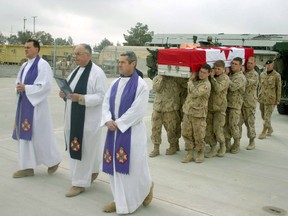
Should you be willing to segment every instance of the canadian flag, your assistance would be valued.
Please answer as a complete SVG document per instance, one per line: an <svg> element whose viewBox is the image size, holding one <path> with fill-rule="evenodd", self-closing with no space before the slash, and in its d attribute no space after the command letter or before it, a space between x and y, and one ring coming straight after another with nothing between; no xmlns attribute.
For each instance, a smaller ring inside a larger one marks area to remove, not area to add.
<svg viewBox="0 0 288 216"><path fill-rule="evenodd" d="M158 51L158 64L178 66L190 67L190 71L197 71L200 69L201 65L206 63L213 67L214 62L218 60L223 60L225 63L225 67L231 67L231 62L235 57L239 57L243 59L243 66L248 59L248 58L254 55L254 51L253 48L233 47L208 47L210 48L182 49L166 49Z"/></svg>

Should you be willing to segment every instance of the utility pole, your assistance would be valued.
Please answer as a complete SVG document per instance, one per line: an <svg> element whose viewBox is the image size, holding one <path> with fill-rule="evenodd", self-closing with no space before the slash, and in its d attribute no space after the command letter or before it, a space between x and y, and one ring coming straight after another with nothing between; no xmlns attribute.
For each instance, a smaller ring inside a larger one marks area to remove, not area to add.
<svg viewBox="0 0 288 216"><path fill-rule="evenodd" d="M36 20L37 16L32 16L33 20L33 33L35 37L35 18Z"/></svg>
<svg viewBox="0 0 288 216"><path fill-rule="evenodd" d="M25 31L25 23L27 19L24 17L24 33Z"/></svg>

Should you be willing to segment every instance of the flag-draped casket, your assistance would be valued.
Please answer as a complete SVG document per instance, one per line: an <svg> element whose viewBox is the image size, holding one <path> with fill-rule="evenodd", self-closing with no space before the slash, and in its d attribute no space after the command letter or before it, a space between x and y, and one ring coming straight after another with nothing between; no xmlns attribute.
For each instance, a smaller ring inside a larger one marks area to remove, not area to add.
<svg viewBox="0 0 288 216"><path fill-rule="evenodd" d="M254 56L254 48L234 47L206 47L208 48L180 49L164 49L158 51L158 74L170 76L181 77L190 77L190 73L198 71L200 69L201 65L206 63L213 67L214 62L218 60L223 60L225 63L225 67L230 67L232 61L235 57L239 57L243 59L243 64L247 61L249 57Z"/></svg>

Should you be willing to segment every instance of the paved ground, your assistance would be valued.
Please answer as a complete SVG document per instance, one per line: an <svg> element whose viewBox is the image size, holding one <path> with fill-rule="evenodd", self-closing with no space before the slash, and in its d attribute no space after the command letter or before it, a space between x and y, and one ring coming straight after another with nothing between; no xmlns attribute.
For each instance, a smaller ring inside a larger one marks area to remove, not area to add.
<svg viewBox="0 0 288 216"><path fill-rule="evenodd" d="M16 65L1 65L0 63L0 78L9 77L16 77L17 74L20 68L20 66Z"/></svg>
<svg viewBox="0 0 288 216"><path fill-rule="evenodd" d="M257 150L249 151L245 150L248 141L245 134L241 141L241 150L237 155L228 154L223 158L206 159L202 164L191 163L185 164L179 163L184 154L184 143L181 139L181 151L171 157L163 154L167 145L167 140L164 132L161 150L162 154L158 157L149 159L150 170L155 186L153 202L147 208L141 207L132 215L146 216L157 215L170 216L174 215L187 216L205 216L209 215L218 216L250 216L287 215L288 207L288 168L287 164L288 154L287 132L288 116L283 116L274 111L273 117L274 134L264 141L256 140ZM37 168L34 177L15 179L11 177L13 172L17 170L17 146L11 137L16 101L14 89L14 78L0 78L0 98L1 102L0 111L0 121L1 125L0 134L0 216L42 216L50 215L61 216L66 215L73 216L108 215L101 212L101 207L112 200L112 195L109 186L107 174L101 173L96 181L85 193L73 198L67 198L63 195L71 186L67 154L64 150L63 127L63 115L64 105L57 95L58 89L55 82L49 98L53 116L54 130L62 152L63 160L58 171L52 175L47 175L47 168L41 165ZM150 120L153 104L149 104L145 119L148 137L151 133L151 124ZM261 132L260 112L257 112L256 132ZM153 147L149 138L148 143L149 152ZM151 81L146 79L147 83L151 86ZM247 130L243 130L244 135ZM108 78L109 82L113 79Z"/></svg>

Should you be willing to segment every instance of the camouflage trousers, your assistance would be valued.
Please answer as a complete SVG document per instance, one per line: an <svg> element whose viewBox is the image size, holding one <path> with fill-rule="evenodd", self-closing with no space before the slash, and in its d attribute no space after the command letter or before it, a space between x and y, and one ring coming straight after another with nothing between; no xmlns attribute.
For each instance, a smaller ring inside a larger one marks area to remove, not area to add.
<svg viewBox="0 0 288 216"><path fill-rule="evenodd" d="M236 109L227 107L226 114L226 120L224 129L224 133L225 139L231 139L232 136L234 140L236 139L240 139L241 137L239 127L239 123L241 114L241 110Z"/></svg>
<svg viewBox="0 0 288 216"><path fill-rule="evenodd" d="M255 126L255 116L256 108L250 107L242 107L241 112L239 124L240 136L242 136L242 126L244 122L247 129L247 137L250 139L254 139L256 137Z"/></svg>
<svg viewBox="0 0 288 216"><path fill-rule="evenodd" d="M192 115L188 115L184 114L183 118L182 129L182 136L185 142L185 150L193 150L195 146L197 151L202 150L204 150L205 146L205 141L204 141L206 130L206 118L204 117L199 118L197 117L193 117Z"/></svg>
<svg viewBox="0 0 288 216"><path fill-rule="evenodd" d="M275 106L275 105L266 104L260 103L260 106L261 116L264 122L263 121L263 126L269 128L267 127L271 127L271 116L274 110Z"/></svg>
<svg viewBox="0 0 288 216"><path fill-rule="evenodd" d="M164 112L158 112L154 110L152 114L151 123L152 121L152 129L151 140L153 144L161 144L162 140L161 139L162 125L163 125L167 133L168 140L169 144L177 144L179 139L181 136L181 122L180 118L179 111Z"/></svg>
<svg viewBox="0 0 288 216"><path fill-rule="evenodd" d="M222 143L226 142L225 141L224 133L223 129L225 124L225 119L226 113L224 112L208 112L206 120L207 124L206 128L206 132L205 141L211 146L216 146L217 144L217 142Z"/></svg>

